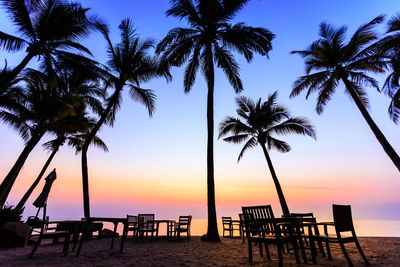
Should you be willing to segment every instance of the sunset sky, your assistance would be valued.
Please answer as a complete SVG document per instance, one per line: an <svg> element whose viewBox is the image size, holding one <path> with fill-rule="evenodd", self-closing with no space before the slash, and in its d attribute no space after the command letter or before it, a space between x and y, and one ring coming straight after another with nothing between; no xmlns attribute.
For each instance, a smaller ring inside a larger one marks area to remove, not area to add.
<svg viewBox="0 0 400 267"><path fill-rule="evenodd" d="M239 13L234 22L242 21L251 26L265 27L276 35L269 58L258 56L249 64L238 54L236 58L240 64L245 96L265 99L277 89L279 93L278 102L288 107L292 114L309 118L317 130L317 140L302 136L282 136L293 148L286 155L272 150L270 154L289 206L292 212L313 212L320 217L327 218L331 217L331 204L352 204L354 217L360 219L400 219L400 175L375 138L353 102L345 95L343 85L339 87L322 115L315 113L316 95L311 95L307 101L304 94L289 100L293 82L304 73L304 61L299 55L291 55L290 51L304 49L318 38L319 25L323 20L338 26L348 25L348 37L362 24L381 14L386 14L388 19L400 11L398 0L317 1L313 0L253 0ZM206 218L206 85L200 73L190 94L183 93L183 68L172 68L173 81L169 83L162 79L155 79L141 87L154 89L157 96L156 112L150 120L143 106L132 101L125 91L123 104L113 128L104 126L99 134L111 150L107 153L92 147L89 152L89 166L91 210L93 216L124 216L129 213L155 212L157 217L174 217L189 213L198 218ZM276 214L281 212L276 193L262 150L258 147L247 152L238 165L237 158L242 146L229 144L221 140L215 140L215 175L218 218L227 215L237 216L242 205L272 204ZM171 6L167 0L81 0L82 5L104 18L109 24L112 31L111 36L114 43L119 41L118 24L126 17L131 17L141 37L159 40L173 27L187 25L173 17L165 17L165 11ZM57 168L57 177L48 201L48 216L58 219L79 218L83 216L80 158L71 148L63 147L47 171ZM390 120L387 113L389 99L372 88L368 88L371 115L396 151L400 153L399 127ZM37 146L26 162L8 199L9 204L16 204L36 177L48 156L41 146ZM4 178L22 150L24 142L13 129L0 123L0 179ZM235 93L222 72L218 70L216 74L215 95L215 127L227 115L236 115ZM81 42L92 50L95 60L106 63L105 41L96 33ZM4 59L11 66L18 64L25 53L7 54L4 50L0 52L0 67L4 67ZM0 13L0 30L9 33L16 33L3 9ZM43 187L41 183L27 204L25 215L31 215L35 211L31 203ZM381 85L385 76L377 77ZM46 136L41 143L52 137Z"/></svg>

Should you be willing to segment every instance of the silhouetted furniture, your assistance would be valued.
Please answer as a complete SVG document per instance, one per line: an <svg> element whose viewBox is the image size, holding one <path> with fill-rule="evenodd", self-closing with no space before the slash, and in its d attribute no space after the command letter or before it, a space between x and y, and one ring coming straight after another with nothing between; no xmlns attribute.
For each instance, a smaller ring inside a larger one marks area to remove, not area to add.
<svg viewBox="0 0 400 267"><path fill-rule="evenodd" d="M245 243L245 229L244 220L244 216L241 212L239 215L240 225L240 229L241 229L240 231L242 239L242 243Z"/></svg>
<svg viewBox="0 0 400 267"><path fill-rule="evenodd" d="M153 214L139 214L138 217L138 224L137 237L141 238L145 237L144 236L145 233L147 238L148 237L149 232L151 236L150 240L152 243L153 239L153 236L157 231L156 225L154 221L155 215Z"/></svg>
<svg viewBox="0 0 400 267"><path fill-rule="evenodd" d="M223 237L225 237L225 232L228 232L228 237L232 237L233 235L232 218L230 217L222 217L223 234Z"/></svg>
<svg viewBox="0 0 400 267"><path fill-rule="evenodd" d="M133 232L132 235L133 238L136 238L137 234L138 226L138 216L131 215L127 215L127 220L125 225L124 223L124 226L121 243L120 252L124 251L123 250L124 243L130 231Z"/></svg>
<svg viewBox="0 0 400 267"><path fill-rule="evenodd" d="M292 233L285 235L281 232L281 228L276 224L282 221L275 218L270 204L263 206L258 206L242 207L247 240L248 240L249 261L252 265L252 247L253 243L258 244L260 251L260 255L263 256L262 248L262 244L264 244L267 257L270 261L270 256L268 244L273 244L277 246L279 262L279 266L283 266L282 254L284 245L289 242L293 244L295 257L298 264L300 264L300 260L297 249L297 237Z"/></svg>
<svg viewBox="0 0 400 267"><path fill-rule="evenodd" d="M167 240L170 240L174 233L175 232L176 222L175 220L163 219L159 220L154 220L154 221L156 225L156 239L158 239L160 226L161 223L165 223L166 224L167 234Z"/></svg>
<svg viewBox="0 0 400 267"><path fill-rule="evenodd" d="M102 217L89 217L85 218L81 218L84 223L81 238L76 255L76 257L78 257L80 253L84 240L87 239L88 233L91 232L93 227L96 227L96 230L100 222L110 222L114 224L114 228L111 243L111 250L113 247L115 238L117 234L117 227L119 223L123 224L125 229L127 222L127 218L122 218Z"/></svg>
<svg viewBox="0 0 400 267"><path fill-rule="evenodd" d="M34 218L30 217L27 222L31 229L31 237L37 237L37 239L30 255L31 259L43 239L57 239L63 236L64 240L64 244L63 251L67 256L70 237L69 231L56 231L56 229L49 226L48 222L48 218L46 215L47 201L49 193L51 189L53 183L56 178L55 168L45 179L46 182L40 194L34 202L33 204L38 210ZM42 209L42 220L40 220L38 216L41 209ZM38 235L33 233L39 228Z"/></svg>
<svg viewBox="0 0 400 267"><path fill-rule="evenodd" d="M181 236L181 233L186 233L187 237L188 241L189 240L191 236L190 229L192 217L191 215L187 216L181 216L180 215L179 220L175 225L174 234L175 238L176 236L179 240Z"/></svg>
<svg viewBox="0 0 400 267"><path fill-rule="evenodd" d="M357 248L365 263L365 264L370 265L360 245L356 235L353 223L351 209L351 205L332 205L333 215L334 222L328 222L314 223L314 225L324 225L324 235L314 235L310 242L322 240L321 241L325 242L327 251L328 258L332 260L330 249L330 243L338 243L340 246L349 266L354 266L348 254L344 245L346 243L354 242ZM336 234L328 234L328 226L334 227ZM351 236L346 235L342 235L343 232L351 233ZM311 253L315 254L315 250ZM315 255L312 256L315 257Z"/></svg>

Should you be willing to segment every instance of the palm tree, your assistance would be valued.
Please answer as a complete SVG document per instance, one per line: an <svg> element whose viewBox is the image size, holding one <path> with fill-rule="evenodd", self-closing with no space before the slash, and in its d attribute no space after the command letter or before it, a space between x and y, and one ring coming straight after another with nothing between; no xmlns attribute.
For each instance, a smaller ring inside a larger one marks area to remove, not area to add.
<svg viewBox="0 0 400 267"><path fill-rule="evenodd" d="M21 95L19 100L8 104L5 110L0 110L0 118L5 123L15 128L26 143L24 148L17 160L9 172L0 185L0 207L3 206L16 179L29 154L38 143L45 133L54 129L52 128L57 121L68 116L75 115L77 98L70 95L61 96L54 81L44 74L38 71L31 70L24 76L24 83L26 83L26 87Z"/></svg>
<svg viewBox="0 0 400 267"><path fill-rule="evenodd" d="M214 132L214 63L224 71L231 85L237 93L244 89L239 74L239 66L229 50L233 50L243 55L249 63L252 59L255 52L266 57L271 48L271 41L275 35L263 28L256 28L247 26L243 23L229 24L237 12L244 7L248 0L238 0L234 1L228 0L177 0L172 2L172 7L167 11L167 15L187 20L189 28L172 28L157 46L156 53L163 53L161 60L170 66L181 66L187 61L184 77L184 93L189 93L195 81L197 71L200 67L207 83L207 190L208 224L207 233L202 240L219 241L215 203L214 168L213 152Z"/></svg>
<svg viewBox="0 0 400 267"><path fill-rule="evenodd" d="M340 81L344 82L345 88L345 92L351 97L377 139L398 170L400 171L400 158L373 120L367 110L368 104L368 100L363 85L374 87L379 90L378 82L373 78L367 75L367 72L380 73L384 72L386 62L381 55L373 53L369 53L368 45L379 37L373 28L383 20L383 16L379 16L368 23L359 27L347 44L345 40L346 27L337 28L325 23L321 23L320 28L320 39L314 42L307 50L301 51L292 51L305 58L306 70L307 75L301 77L294 83L294 87L290 96L293 97L301 93L304 89L308 89L307 94L307 98L314 90L319 92L316 108L317 113L321 114L325 105L331 98Z"/></svg>
<svg viewBox="0 0 400 267"><path fill-rule="evenodd" d="M391 18L388 23L388 29L386 33L386 36L371 46L372 50L377 54L380 54L388 60L388 65L390 72L383 86L382 91L392 99L389 105L388 112L391 119L397 124L400 116L400 48L400 16L398 15Z"/></svg>
<svg viewBox="0 0 400 267"><path fill-rule="evenodd" d="M88 147L99 130L104 123L113 124L117 110L119 109L121 101L121 94L124 88L128 86L130 95L132 99L145 105L151 118L155 107L155 95L152 90L140 88L140 85L155 77L162 75L168 76L168 73L159 71L159 64L155 57L149 56L149 50L153 45L153 41L148 39L143 41L136 35L132 23L130 19L124 19L119 26L121 33L121 42L115 45L113 45L109 36L109 31L107 25L98 23L97 26L102 33L107 43L107 50L109 59L107 64L110 70L108 73L104 73L106 81L105 83L106 87L114 87L114 92L106 101L106 106L95 126L90 130L82 147L82 173L83 191L84 213L85 217L90 217L89 189L87 155Z"/></svg>
<svg viewBox="0 0 400 267"><path fill-rule="evenodd" d="M236 102L238 106L237 113L241 118L227 117L219 124L219 138L232 134L232 135L223 139L225 142L238 143L246 142L238 157L238 163L248 149L253 148L259 144L263 151L277 191L283 214L288 216L290 213L285 198L268 152L272 148L283 153L289 152L291 148L287 143L272 136L275 135L284 135L292 133L298 134L307 135L315 139L316 135L313 126L309 123L307 119L299 117L292 117L286 107L276 104L277 91L268 97L267 101L263 102L260 97L256 103L253 100L243 96L236 98Z"/></svg>
<svg viewBox="0 0 400 267"><path fill-rule="evenodd" d="M27 54L21 62L8 74L6 78L0 80L0 91L5 90L9 82L19 74L24 69L31 59L38 56L45 61L50 60L53 55L64 56L71 54L65 50L71 49L90 54L89 50L78 42L80 38L88 35L97 19L95 16L87 16L88 9L84 8L78 3L71 3L60 0L43 0L39 1L11 0L3 0L2 3L21 36L17 37L0 31L0 46L9 52L16 52L26 47Z"/></svg>
<svg viewBox="0 0 400 267"><path fill-rule="evenodd" d="M17 205L15 209L22 209L27 201L31 194L39 183L51 162L61 146L63 146L66 141L70 147L74 147L77 155L79 153L86 138L89 127L93 127L94 125L93 119L87 118L86 114L83 113L78 115L69 117L62 120L57 123L57 138L53 140L47 142L43 145L46 150L51 151L51 153L41 170L38 176L28 190L21 199ZM102 149L107 152L108 150L107 146L97 135L93 139L91 144L96 146Z"/></svg>

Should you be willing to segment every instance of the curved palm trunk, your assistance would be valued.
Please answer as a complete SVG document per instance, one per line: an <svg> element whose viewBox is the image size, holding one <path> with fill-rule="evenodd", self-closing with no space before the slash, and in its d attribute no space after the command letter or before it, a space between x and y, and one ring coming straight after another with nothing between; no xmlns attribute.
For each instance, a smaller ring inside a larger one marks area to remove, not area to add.
<svg viewBox="0 0 400 267"><path fill-rule="evenodd" d="M57 146L52 152L44 165L41 170L38 176L28 190L21 199L15 208L21 210L24 206L26 202L40 181L47 169L53 159L55 155L58 151L60 146L61 146L61 143L57 145Z"/></svg>
<svg viewBox="0 0 400 267"><path fill-rule="evenodd" d="M215 202L215 194L214 171L213 148L214 128L214 115L213 108L214 102L213 98L214 92L214 70L212 54L211 47L207 47L208 60L209 74L208 81L207 110L207 196L208 218L207 241L220 241L217 225L216 209Z"/></svg>
<svg viewBox="0 0 400 267"><path fill-rule="evenodd" d="M21 62L13 69L10 72L0 85L0 91L4 90L8 87L8 83L14 79L26 66L29 62L29 61L36 55L30 52L29 52Z"/></svg>
<svg viewBox="0 0 400 267"><path fill-rule="evenodd" d="M265 146L265 144L261 144L260 142L260 144L262 148L270 170L276 189L279 199L282 211L284 215L290 215L290 214L284 195L278 179L275 172L272 162L270 158L267 150Z"/></svg>
<svg viewBox="0 0 400 267"><path fill-rule="evenodd" d="M40 140L44 134L44 131L43 133L37 134L31 137L31 138L27 143L14 165L4 179L0 186L0 208L3 207L9 194L14 183L16 179L26 160L30 153Z"/></svg>
<svg viewBox="0 0 400 267"><path fill-rule="evenodd" d="M82 155L81 159L82 173L83 199L84 209L84 217L90 217L90 206L89 191L88 174L87 153L89 146L99 130L104 123L110 112L115 102L118 98L118 96L123 87L121 86L116 89L109 102L107 106L99 120L89 133L82 147Z"/></svg>
<svg viewBox="0 0 400 267"><path fill-rule="evenodd" d="M399 156L387 140L379 128L375 123L368 112L360 99L354 90L351 84L346 77L342 77L342 79L346 87L355 103L375 136L379 142L386 153L390 158L399 171L400 171L400 158Z"/></svg>

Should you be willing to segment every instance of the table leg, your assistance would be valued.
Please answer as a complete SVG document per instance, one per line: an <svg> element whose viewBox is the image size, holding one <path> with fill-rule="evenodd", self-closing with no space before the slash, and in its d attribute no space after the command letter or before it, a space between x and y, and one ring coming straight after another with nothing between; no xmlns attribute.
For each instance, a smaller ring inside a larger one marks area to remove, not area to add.
<svg viewBox="0 0 400 267"><path fill-rule="evenodd" d="M122 237L120 250L121 254L123 251L124 243L126 239L127 235L127 223L124 223L124 225Z"/></svg>
<svg viewBox="0 0 400 267"><path fill-rule="evenodd" d="M117 228L118 222L114 222L114 229L112 239L111 245L111 249L113 249L114 242Z"/></svg>
<svg viewBox="0 0 400 267"><path fill-rule="evenodd" d="M88 225L89 227L90 222L86 221L88 222L85 222L84 227L82 232L82 236L80 241L79 244L78 249L76 255L76 257L78 257L80 253L85 237L87 233Z"/></svg>

